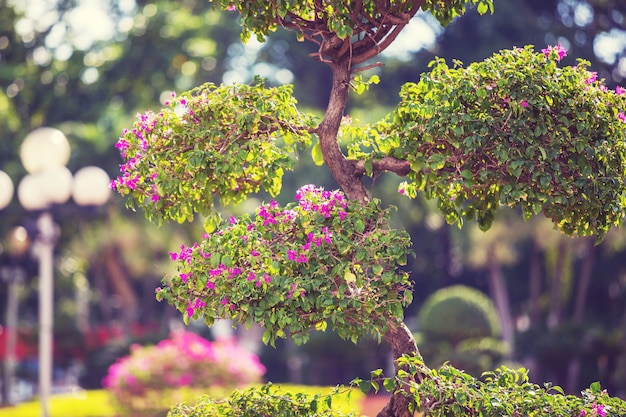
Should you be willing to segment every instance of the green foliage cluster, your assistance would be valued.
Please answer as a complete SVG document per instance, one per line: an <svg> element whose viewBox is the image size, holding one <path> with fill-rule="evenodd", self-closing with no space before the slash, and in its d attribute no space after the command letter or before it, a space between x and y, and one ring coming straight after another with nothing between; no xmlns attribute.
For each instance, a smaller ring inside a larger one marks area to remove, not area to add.
<svg viewBox="0 0 626 417"><path fill-rule="evenodd" d="M409 181L401 184L401 192L413 198L422 190L427 198L437 198L439 206L449 224L475 218L482 229L489 229L499 205L520 206L526 219L542 211L566 234L603 236L611 226L622 225L626 188L623 168L626 162L626 130L621 116L626 108L626 95L610 90L587 69L588 62L582 61L575 67L558 67L553 52L537 53L528 47L498 52L486 60L463 67L457 61L452 69L440 58L432 62L432 71L423 75L419 83L406 83L401 92L401 102L388 119L374 126L362 140L351 147L351 159L391 156L410 161ZM372 149L371 155L364 154L363 147Z"/></svg>
<svg viewBox="0 0 626 417"><path fill-rule="evenodd" d="M255 0L234 1L230 0L215 1L225 10L235 10L240 13L243 30L241 36L244 41L248 40L253 33L262 42L268 33L276 30L279 22L285 24L293 24L299 27L301 32L310 31L318 22L322 22L329 32L335 35L340 39L345 39L357 34L363 29L355 26L355 16L366 16L370 22L380 20L384 22L386 16L390 23L397 23L397 19L419 6L423 11L428 11L444 25L450 23L454 18L463 14L467 9L467 5L477 5L479 11L482 15L489 10L493 11L493 0L452 0L444 2L437 0L428 0L421 2L416 2L412 0L393 0L383 8L380 2L373 0L366 0L355 3L348 2L300 0L273 0L269 1ZM384 17L383 12L389 14Z"/></svg>
<svg viewBox="0 0 626 417"><path fill-rule="evenodd" d="M373 371L370 380L355 379L353 383L360 386L365 393L373 389L379 391L381 384L388 392L399 392L412 400L410 407L411 411L418 411L429 417L497 417L505 416L574 417L590 416L597 417L621 417L626 415L626 402L616 397L611 397L603 390L598 382L592 383L589 388L583 391L581 396L565 395L560 387L547 383L542 386L529 382L527 371L522 368L515 370L503 366L492 372L485 372L480 380L447 364L437 369L431 369L425 366L421 358L404 355L399 360L400 369L395 377L382 378L382 370ZM416 379L411 381L410 376Z"/></svg>
<svg viewBox="0 0 626 417"><path fill-rule="evenodd" d="M182 404L172 407L167 417L265 417L269 416L288 417L341 417L358 416L353 412L354 404L362 394L349 389L336 387L327 393L317 387L304 388L296 390L292 388L287 389L269 384L259 387L254 387L243 391L237 390L233 391L229 397L224 399L216 399L208 396L202 397L195 405ZM315 394L308 393L315 389Z"/></svg>
<svg viewBox="0 0 626 417"><path fill-rule="evenodd" d="M158 293L158 298L167 300L183 312L187 312L186 319L202 317L209 327L218 318L227 318L249 327L254 322L264 327L263 342L273 344L277 337L285 337L288 332L297 344L307 342L311 328L325 330L329 323L343 339L355 340L368 333L378 337L386 331L388 317L403 318L403 307L412 301L408 274L396 267L405 264L410 244L408 233L389 228L390 209L382 210L376 200L366 205L353 201L348 202L343 193L305 186L297 194L298 202L282 207L273 202L261 206L254 217L233 218L192 248L182 247L180 253L171 255L177 262L179 275L164 281L164 287Z"/></svg>
<svg viewBox="0 0 626 417"><path fill-rule="evenodd" d="M418 314L420 332L416 337L421 353L427 362L432 365L440 365L448 361L454 366L476 376L487 370L494 369L505 353L508 347L500 338L500 325L498 314L492 301L481 292L466 286L458 285L438 290L426 299Z"/></svg>
<svg viewBox="0 0 626 417"><path fill-rule="evenodd" d="M249 194L259 191L261 187L272 195L278 194L281 188L284 171L293 169L297 144L310 145L309 130L313 122L311 118L298 112L296 108L291 86L265 88L263 80L257 79L249 85L218 86L208 83L174 98L158 114L150 111L139 115L132 129L125 130L117 145L126 161L121 167L122 175L113 183L120 194L129 196L127 204L131 206L142 205L149 220L159 223L166 218L181 222L192 220L196 212L207 214L213 212L213 194L218 194L222 204L241 202Z"/></svg>

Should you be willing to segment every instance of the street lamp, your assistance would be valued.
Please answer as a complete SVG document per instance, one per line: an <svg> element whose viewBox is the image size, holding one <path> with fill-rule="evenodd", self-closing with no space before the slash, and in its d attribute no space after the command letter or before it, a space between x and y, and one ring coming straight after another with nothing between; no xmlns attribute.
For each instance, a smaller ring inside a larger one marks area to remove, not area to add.
<svg viewBox="0 0 626 417"><path fill-rule="evenodd" d="M21 226L15 226L9 233L7 240L6 251L8 254L8 265L0 267L0 278L8 284L8 289L6 309L4 375L2 386L2 403L5 405L11 405L14 401L11 388L14 382L15 369L17 361L16 359L17 337L18 315L18 291L24 280L24 271L22 267L21 262L28 250L30 244L28 234L25 228Z"/></svg>
<svg viewBox="0 0 626 417"><path fill-rule="evenodd" d="M43 417L49 417L49 401L52 379L53 294L53 254L56 237L55 228L51 210L53 206L66 203L72 195L78 205L103 205L110 196L109 180L107 175L101 168L89 167L79 170L74 178L66 166L70 156L70 146L63 132L53 128L43 127L34 130L25 137L20 149L20 158L24 167L29 174L22 179L17 189L18 200L26 210L39 212L35 242L38 250L39 272L39 397ZM0 193L9 194L9 182L0 174ZM4 201L10 201L11 197L0 194L0 210Z"/></svg>

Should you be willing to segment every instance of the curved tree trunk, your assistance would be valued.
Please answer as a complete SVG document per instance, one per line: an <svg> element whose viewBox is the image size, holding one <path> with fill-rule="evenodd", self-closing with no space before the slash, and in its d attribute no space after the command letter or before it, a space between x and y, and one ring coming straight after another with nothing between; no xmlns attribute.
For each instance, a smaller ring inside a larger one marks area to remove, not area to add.
<svg viewBox="0 0 626 417"><path fill-rule="evenodd" d="M397 359L403 355L419 356L419 352L414 337L407 327L403 322L394 320L388 320L389 329L384 336L385 341L390 345L392 352L396 374L399 369ZM409 405L412 399L404 395L400 392L396 392L391 396L389 401L378 414L377 417L410 417L414 414L409 411Z"/></svg>
<svg viewBox="0 0 626 417"><path fill-rule="evenodd" d="M363 171L357 169L356 162L346 159L339 146L337 139L339 129L344 113L350 87L351 65L349 56L329 63L333 76L333 82L328 105L324 118L318 127L317 131L324 160L338 184L350 199L364 203L368 202L369 198L362 180ZM403 355L415 355L419 354L413 335L402 321L389 318L387 331L384 338L391 348L394 360L394 365L397 373L398 368L397 359ZM378 415L378 417L410 417L409 407L410 399L398 392L392 395L389 402Z"/></svg>
<svg viewBox="0 0 626 417"><path fill-rule="evenodd" d="M346 159L339 146L337 139L339 129L344 113L350 86L350 61L348 57L329 64L333 75L333 81L328 106L323 119L319 126L317 131L324 160L338 184L346 194L349 199L365 202L369 200L362 179L362 173L356 169L356 163Z"/></svg>

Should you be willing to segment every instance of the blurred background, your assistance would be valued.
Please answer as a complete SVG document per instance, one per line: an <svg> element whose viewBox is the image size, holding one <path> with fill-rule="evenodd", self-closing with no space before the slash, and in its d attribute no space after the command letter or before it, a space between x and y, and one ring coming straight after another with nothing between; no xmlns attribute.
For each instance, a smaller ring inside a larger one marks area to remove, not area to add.
<svg viewBox="0 0 626 417"><path fill-rule="evenodd" d="M213 11L208 0L0 0L0 167L16 186L26 174L19 157L20 144L30 131L43 125L58 128L68 137L72 151L67 167L73 172L86 165L96 165L115 178L122 162L114 145L123 129L132 126L135 113L159 108L172 91L180 92L209 81L215 83L247 82L257 73L273 84L293 83L301 109L321 114L327 102L330 77L327 67L307 57L314 45L298 43L293 35L279 30L263 43L240 44L237 13ZM562 236L541 216L525 223L515 210L502 210L489 233L482 233L471 223L460 229L448 226L430 201L402 199L397 192L398 179L388 174L377 179L372 194L399 208L395 222L411 232L416 256L407 266L415 283L414 302L406 311L407 322L416 335L428 364L435 366L447 360L475 374L502 364L529 367L532 381L550 380L573 394L597 380L612 394L626 397L626 232L614 229L598 247L592 239L573 239ZM131 343L156 343L182 324L181 315L172 308L155 301L154 290L170 269L168 252L198 239L202 223L156 227L144 221L143 214L125 209L123 200L114 194L106 205L85 210L70 202L53 208L58 233L54 250L54 355L53 390L72 385L98 389L109 366L118 358L128 354ZM481 16L472 11L444 29L429 14L419 14L382 58L386 66L371 71L381 75L381 83L363 95L351 98L348 114L363 122L374 121L391 111L402 83L416 81L435 55L468 63L482 59L499 50L533 43L537 50L559 43L569 51L562 65L575 65L577 58L587 59L611 89L626 82L626 8L622 0L511 0L496 3L494 16ZM0 214L0 356L5 362L9 299L17 300L17 373L10 389L13 399L26 400L36 392L38 360L38 269L33 247L35 214L24 209L15 196ZM388 349L372 340L355 345L342 341L331 332L313 334L309 344L299 347L282 340L275 349L259 344L260 334L256 330L235 332L241 343L256 352L266 368L266 380L331 386L369 375L369 370L389 366ZM291 201L297 187L311 182L335 189L331 176L305 153L297 171L286 176L280 203ZM227 323L211 330L192 322L191 329L211 339L233 331ZM263 195L224 213L252 211ZM24 248L16 251L10 238L21 225Z"/></svg>

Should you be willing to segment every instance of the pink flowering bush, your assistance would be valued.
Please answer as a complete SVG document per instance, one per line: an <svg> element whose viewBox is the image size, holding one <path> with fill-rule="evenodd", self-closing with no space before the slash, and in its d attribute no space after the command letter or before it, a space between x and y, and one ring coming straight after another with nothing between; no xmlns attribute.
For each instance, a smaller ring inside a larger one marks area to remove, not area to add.
<svg viewBox="0 0 626 417"><path fill-rule="evenodd" d="M192 400L209 389L220 394L226 394L234 388L261 382L265 369L256 356L240 348L233 339L219 339L213 343L191 332L179 331L153 346L145 346L133 345L129 356L122 358L112 365L103 381L104 387L110 391L122 416L147 417L164 415L171 405L179 402Z"/></svg>
<svg viewBox="0 0 626 417"><path fill-rule="evenodd" d="M228 318L242 325L259 324L265 328L263 342L273 344L276 338L290 334L297 345L307 341L311 329L325 330L330 324L342 338L354 341L367 333L379 336L384 333L388 317L403 317L403 309L412 299L408 274L396 266L406 263L410 239L407 233L389 227L390 210L381 209L376 200L366 205L347 200L344 193L308 185L297 190L296 202L283 207L273 200L258 208L256 214L238 219L232 218L214 232L206 235L203 241L170 254L180 274L164 281L164 287L157 290L157 299L167 299L181 311L185 320L203 317L209 327L217 318Z"/></svg>

